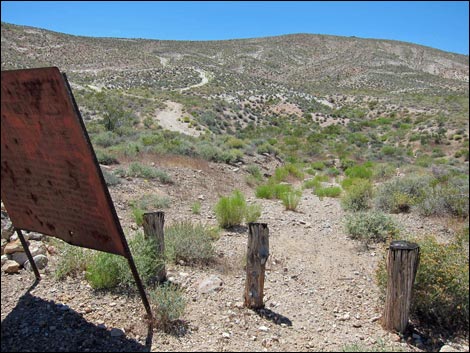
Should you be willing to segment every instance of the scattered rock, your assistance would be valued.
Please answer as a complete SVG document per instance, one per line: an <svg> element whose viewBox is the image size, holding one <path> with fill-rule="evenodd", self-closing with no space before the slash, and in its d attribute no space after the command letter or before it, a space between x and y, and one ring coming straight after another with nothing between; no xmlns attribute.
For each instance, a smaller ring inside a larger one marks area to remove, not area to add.
<svg viewBox="0 0 470 353"><path fill-rule="evenodd" d="M216 292L221 290L223 285L223 281L218 277L214 275L210 275L212 276L205 278L198 282L198 291L203 294L207 294L212 292Z"/></svg>
<svg viewBox="0 0 470 353"><path fill-rule="evenodd" d="M112 328L110 331L110 335L113 337L120 337L125 335L125 332L124 334L123 330L115 328Z"/></svg>
<svg viewBox="0 0 470 353"><path fill-rule="evenodd" d="M19 239L16 240L7 244L4 249L4 254L12 254L18 252L24 252L24 250L21 243Z"/></svg>
<svg viewBox="0 0 470 353"><path fill-rule="evenodd" d="M455 348L449 345L444 345L444 347L443 345L439 351L440 352L460 352L461 350Z"/></svg>
<svg viewBox="0 0 470 353"><path fill-rule="evenodd" d="M48 262L48 260L47 256L41 254L33 257L33 259L38 269L42 270L43 269L47 266ZM24 268L28 270L28 271L32 271L32 267L29 261L29 260L24 263Z"/></svg>
<svg viewBox="0 0 470 353"><path fill-rule="evenodd" d="M20 266L16 261L12 260L7 260L2 267L2 271L6 273L18 273L20 268Z"/></svg>

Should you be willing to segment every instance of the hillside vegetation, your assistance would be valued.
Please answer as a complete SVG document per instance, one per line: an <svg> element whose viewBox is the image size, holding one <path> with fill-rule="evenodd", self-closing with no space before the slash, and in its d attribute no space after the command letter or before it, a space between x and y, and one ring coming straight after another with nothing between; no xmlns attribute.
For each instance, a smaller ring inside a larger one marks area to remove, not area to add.
<svg viewBox="0 0 470 353"><path fill-rule="evenodd" d="M272 260L273 286L289 300L282 284L299 280L286 271L298 271L304 282L295 285L305 298L285 310L295 316L297 304L305 317L304 325L323 325L311 322L311 291L303 293L307 283L324 295L318 311L336 324L318 328L311 342L297 326L289 338L310 341L302 348L332 348L318 343L326 332L336 339L335 329L351 319L348 309L336 310L349 300L348 308L359 307L353 331L364 326L374 333L373 305L361 305L366 296L379 297L367 276L346 274L346 281L357 276L362 292L352 296L354 282L346 282L343 275L330 279L329 267L341 272L355 268L365 273L377 272L378 288L384 289L384 262L375 255L384 253L383 245L394 239L407 239L420 243L427 260L422 261L417 281L418 295L411 315L417 327L437 328L448 337L459 333L468 338L469 92L469 57L405 42L307 34L297 34L264 38L204 42L80 37L34 28L1 23L2 70L55 66L67 75L103 173L127 229L138 230L145 212L166 208L176 218L206 220L219 231L185 222L168 229L172 237L169 249L172 266L204 265L212 269L218 261L227 261L224 280L237 286L244 245L238 227L251 221L270 219L270 225L281 234L282 248ZM127 278L101 278L102 264L113 263L107 257L89 259L83 256L80 266L68 264L61 276L87 271L97 288L117 286ZM415 342L418 349L435 349L442 345L431 332L429 342ZM193 285L201 269L175 270ZM224 302L210 305L239 309L227 293ZM224 327L222 342L229 342L233 332ZM366 250L357 252L351 242L362 242ZM319 254L332 257L322 260L311 244L321 247ZM344 337L334 348L350 339L346 327ZM346 288L344 295L335 292L335 285ZM191 304L196 313L202 306L195 300ZM213 325L230 321L232 313ZM278 335L269 344L283 344ZM291 241L293 227L300 233ZM260 323L243 318L254 327ZM192 251L198 241L202 250ZM282 348L297 349L296 343ZM253 344L242 336L247 347ZM332 250L331 243L342 245ZM201 326L213 323L201 320ZM115 262L116 274L121 266Z"/></svg>

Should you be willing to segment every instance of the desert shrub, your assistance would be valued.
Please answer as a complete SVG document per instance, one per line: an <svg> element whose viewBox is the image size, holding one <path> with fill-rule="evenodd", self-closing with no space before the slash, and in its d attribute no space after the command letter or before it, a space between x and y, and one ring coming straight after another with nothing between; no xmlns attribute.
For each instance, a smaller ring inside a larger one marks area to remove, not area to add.
<svg viewBox="0 0 470 353"><path fill-rule="evenodd" d="M103 252L96 252L91 258L86 267L86 272L85 276L87 280L94 289L104 289L116 287L122 280L123 273L125 273L124 268L127 265L124 258L120 256Z"/></svg>
<svg viewBox="0 0 470 353"><path fill-rule="evenodd" d="M426 195L426 194L430 192L430 185L431 177L413 175L408 177L398 178L394 178L384 183L378 189L374 201L377 208L384 211L395 213L405 212L409 211L411 207L421 202Z"/></svg>
<svg viewBox="0 0 470 353"><path fill-rule="evenodd" d="M170 206L170 199L165 196L161 196L154 194L144 194L140 199L132 201L130 205L134 219L137 225L142 225L143 221L143 214L149 212L153 212L160 209L167 208Z"/></svg>
<svg viewBox="0 0 470 353"><path fill-rule="evenodd" d="M388 179L392 177L396 174L396 169L393 165L386 163L378 163L380 164L375 164L373 168L373 179L376 180L381 180Z"/></svg>
<svg viewBox="0 0 470 353"><path fill-rule="evenodd" d="M290 210L294 211L297 209L298 205L300 202L302 194L302 190L292 190L281 194L281 200L285 206L286 210Z"/></svg>
<svg viewBox="0 0 470 353"><path fill-rule="evenodd" d="M282 194L288 192L292 190L292 186L289 184L279 184L267 183L269 184L262 185L256 188L256 197L260 198L271 199L280 199Z"/></svg>
<svg viewBox="0 0 470 353"><path fill-rule="evenodd" d="M228 164L235 164L233 163L239 162L243 160L244 153L241 151L237 149L231 149L227 150L223 150L220 156L221 161Z"/></svg>
<svg viewBox="0 0 470 353"><path fill-rule="evenodd" d="M167 283L162 286L158 286L149 292L149 299L150 303L153 308L153 312L155 316L157 327L167 330L175 320L178 320L183 314L186 306L186 302L184 298L183 291L175 285Z"/></svg>
<svg viewBox="0 0 470 353"><path fill-rule="evenodd" d="M352 179L351 185L346 188L347 190L341 201L342 208L347 211L353 211L353 212L366 210L370 208L370 205L372 197L372 185L370 181L363 179Z"/></svg>
<svg viewBox="0 0 470 353"><path fill-rule="evenodd" d="M114 145L118 143L120 141L119 140L118 136L114 133L110 131L107 131L92 135L91 138L93 144L96 145L103 147L109 147Z"/></svg>
<svg viewBox="0 0 470 353"><path fill-rule="evenodd" d="M366 242L373 241L377 242L384 241L389 238L394 236L398 233L398 229L391 217L381 212L374 211L364 212L360 211L346 216L344 225L347 233L354 239L359 239Z"/></svg>
<svg viewBox="0 0 470 353"><path fill-rule="evenodd" d="M355 165L345 170L345 175L352 178L356 178L371 179L373 174L373 170L369 167L362 165Z"/></svg>
<svg viewBox="0 0 470 353"><path fill-rule="evenodd" d="M72 276L81 273L85 270L91 254L88 249L71 245L59 240L53 239L59 254L58 261L54 273L54 277L59 280L61 280L68 276Z"/></svg>
<svg viewBox="0 0 470 353"><path fill-rule="evenodd" d="M335 186L321 187L321 186L314 189L314 194L320 198L321 199L324 197L329 197L334 198L339 197L342 191L341 187L337 186Z"/></svg>
<svg viewBox="0 0 470 353"><path fill-rule="evenodd" d="M137 270L142 281L146 284L153 284L156 275L164 265L164 256L159 256L158 250L158 245L155 238L151 237L146 238L142 232L138 232L129 242L129 246L132 253ZM132 285L134 280L126 263L126 270L121 272L121 282Z"/></svg>
<svg viewBox="0 0 470 353"><path fill-rule="evenodd" d="M96 149L96 157L99 164L108 165L117 164L119 163L117 159L116 158L105 151L101 149Z"/></svg>
<svg viewBox="0 0 470 353"><path fill-rule="evenodd" d="M121 182L119 178L114 174L109 172L106 170L102 168L101 171L107 186L113 186L118 184Z"/></svg>
<svg viewBox="0 0 470 353"><path fill-rule="evenodd" d="M245 222L248 223L256 222L260 217L261 215L261 205L257 204L251 204L246 206L245 215Z"/></svg>
<svg viewBox="0 0 470 353"><path fill-rule="evenodd" d="M410 239L420 245L420 261L414 285L411 314L424 322L439 326L444 329L451 330L468 330L469 320L469 276L468 227L449 244L442 244L437 241L434 236L427 236L423 239ZM387 280L385 260L380 263L377 272L377 281L384 295L386 290Z"/></svg>
<svg viewBox="0 0 470 353"><path fill-rule="evenodd" d="M119 176L124 177L137 177L149 179L157 179L161 182L167 184L172 183L171 177L165 172L156 168L149 166L144 165L138 162L134 162L130 164L130 165L127 171L122 169L119 170L120 173L123 173Z"/></svg>
<svg viewBox="0 0 470 353"><path fill-rule="evenodd" d="M465 178L454 177L442 183L436 185L428 191L420 203L416 205L416 208L420 214L425 216L436 215L449 215L459 217L468 218L469 212L469 189L468 176L464 177Z"/></svg>
<svg viewBox="0 0 470 353"><path fill-rule="evenodd" d="M340 175L340 171L337 168L331 167L329 168L325 171L326 175L330 177L334 177Z"/></svg>
<svg viewBox="0 0 470 353"><path fill-rule="evenodd" d="M256 179L260 181L263 179L263 174L262 176L260 168L256 165L252 164L253 165L248 165L246 169L248 173L249 173Z"/></svg>
<svg viewBox="0 0 470 353"><path fill-rule="evenodd" d="M220 226L224 228L228 228L242 223L244 218L246 206L246 202L244 196L239 190L235 190L231 196L225 197L220 198L218 202L215 207L215 212Z"/></svg>
<svg viewBox="0 0 470 353"><path fill-rule="evenodd" d="M319 161L311 163L311 168L313 168L313 169L321 171L325 169L326 167L326 166L323 161Z"/></svg>
<svg viewBox="0 0 470 353"><path fill-rule="evenodd" d="M215 253L212 243L213 240L216 236L214 229L198 224L194 224L188 221L184 221L171 225L165 229L165 257L169 260L176 263L181 260L188 264L205 264L209 263L213 260Z"/></svg>
<svg viewBox="0 0 470 353"><path fill-rule="evenodd" d="M191 210L193 214L197 214L199 215L201 211L201 203L198 201L194 202L191 206Z"/></svg>

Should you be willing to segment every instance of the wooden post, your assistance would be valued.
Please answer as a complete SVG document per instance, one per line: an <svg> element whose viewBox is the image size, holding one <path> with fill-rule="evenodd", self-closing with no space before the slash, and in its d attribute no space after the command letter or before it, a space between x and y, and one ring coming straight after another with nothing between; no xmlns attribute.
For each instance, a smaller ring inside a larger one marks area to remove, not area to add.
<svg viewBox="0 0 470 353"><path fill-rule="evenodd" d="M249 223L249 230L247 256L246 273L246 281L244 299L244 305L249 308L254 309L258 309L264 307L263 296L265 273L265 267L269 254L269 230L266 223Z"/></svg>
<svg viewBox="0 0 470 353"><path fill-rule="evenodd" d="M387 288L384 312L382 322L384 329L403 333L407 327L412 294L412 289L419 263L419 247L417 244L404 241L393 241L390 245L387 257Z"/></svg>
<svg viewBox="0 0 470 353"><path fill-rule="evenodd" d="M154 212L150 213L144 213L143 218L144 238L154 238L156 242L157 259L161 259L161 265L159 269L156 274L156 281L161 282L166 281L166 272L164 258L165 245L164 244L164 212Z"/></svg>

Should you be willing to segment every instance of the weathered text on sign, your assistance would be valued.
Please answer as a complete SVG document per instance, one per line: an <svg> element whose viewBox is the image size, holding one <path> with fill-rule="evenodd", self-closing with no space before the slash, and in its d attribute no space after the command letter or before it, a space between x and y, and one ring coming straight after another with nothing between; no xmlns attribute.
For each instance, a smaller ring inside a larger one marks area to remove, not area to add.
<svg viewBox="0 0 470 353"><path fill-rule="evenodd" d="M1 76L1 197L14 226L22 229L39 232L59 238L71 244L126 256L124 246L125 239L110 196L99 167L83 123L66 80L57 68L43 68L24 70L2 71Z"/></svg>

